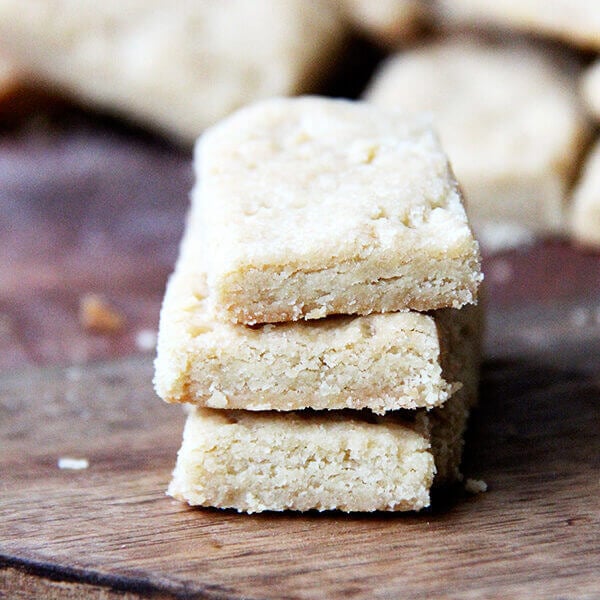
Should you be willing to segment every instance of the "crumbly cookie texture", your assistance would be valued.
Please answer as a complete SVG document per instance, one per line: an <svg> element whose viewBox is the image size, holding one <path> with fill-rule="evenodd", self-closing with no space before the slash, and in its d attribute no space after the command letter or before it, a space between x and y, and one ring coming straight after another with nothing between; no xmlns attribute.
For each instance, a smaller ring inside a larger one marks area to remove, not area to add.
<svg viewBox="0 0 600 600"><path fill-rule="evenodd" d="M331 0L354 27L360 32L369 37L377 43L386 47L399 46L409 38L413 37L422 24L428 20L428 13L426 4L420 0L379 0L375 1L369 0Z"/></svg>
<svg viewBox="0 0 600 600"><path fill-rule="evenodd" d="M475 308L443 309L427 315L413 311L350 317L338 316L312 321L272 324L250 327L219 320L214 317L204 275L196 270L202 242L194 215L190 215L176 270L168 284L161 313L155 381L156 392L166 401L191 403L214 408L257 410L275 410L367 408L377 413L403 408L432 407L440 405L460 386L452 359L452 334Z"/></svg>
<svg viewBox="0 0 600 600"><path fill-rule="evenodd" d="M507 28L512 28L525 32L548 36L581 47L596 50L600 50L600 15L597 0L525 0L436 0L441 18L463 25L487 26Z"/></svg>
<svg viewBox="0 0 600 600"><path fill-rule="evenodd" d="M481 276L478 246L470 230L457 186L440 145L426 118L404 118L363 103L311 97L267 100L241 110L203 134L196 151L197 184L192 201L199 211L203 243L202 263L217 313L223 318L248 324L322 318L330 314L364 314L410 309L423 311L445 307L458 307L475 302Z"/></svg>
<svg viewBox="0 0 600 600"><path fill-rule="evenodd" d="M594 63L585 72L580 83L580 88L583 99L588 110L596 120L600 120L600 60L598 60Z"/></svg>
<svg viewBox="0 0 600 600"><path fill-rule="evenodd" d="M570 231L572 238L582 245L592 248L600 248L600 142L596 142L596 144L590 153L583 168L581 177L574 190L573 195L570 216Z"/></svg>
<svg viewBox="0 0 600 600"><path fill-rule="evenodd" d="M461 384L442 370L445 330L451 326L453 309L443 309L434 316L413 312L403 312L353 317L330 317L316 321L273 324L252 327L215 320L208 306L204 277L178 272L169 281L162 311L156 365L155 385L158 395L168 402L187 402L207 407L254 410L275 410L367 408L378 414L401 408L433 407L443 404Z"/></svg>
<svg viewBox="0 0 600 600"><path fill-rule="evenodd" d="M431 45L392 57L381 69L366 94L368 100L381 107L412 113L421 110L431 110L454 170L465 193L467 212L477 233L494 224L522 226L534 232L557 232L563 229L565 196L586 137L586 119L578 98L574 77L562 72L549 56L527 45L488 44L474 39L464 38Z"/></svg>
<svg viewBox="0 0 600 600"><path fill-rule="evenodd" d="M341 46L344 25L329 0L244 0L181 2L168 2L164 0L54 0L28 0L26 10L20 0L0 0L0 37L3 47L40 80L95 106L121 114L143 124L149 125L187 143L193 142L203 129L247 102L275 95L292 95L312 90Z"/></svg>
<svg viewBox="0 0 600 600"><path fill-rule="evenodd" d="M429 448L428 434L415 426L389 417L368 420L360 414L311 412L277 413L194 409L188 416L173 478L168 490L169 494L192 505L212 506L250 512L293 510L304 511L314 509L351 511L400 510L418 510L429 505L429 491L435 472L434 460Z"/></svg>
<svg viewBox="0 0 600 600"><path fill-rule="evenodd" d="M460 470L464 445L464 438L470 413L477 403L481 368L481 349L484 327L484 306L480 305L453 312L453 325L448 331L448 349L446 368L455 373L462 386L443 406L438 407L427 413L431 450L435 460L436 468L435 485L439 486L462 480L462 474Z"/></svg>
<svg viewBox="0 0 600 600"><path fill-rule="evenodd" d="M463 385L444 405L428 412L423 409L391 412L382 417L376 417L368 411L317 411L307 410L283 413L218 410L194 407L190 409L183 440L168 493L192 505L211 506L249 512L269 510L340 510L344 511L417 510L429 505L429 491L432 484L443 485L462 479L460 465L469 412L477 400L482 324L482 312L478 306L458 311L448 338L452 351L450 368L455 369Z"/></svg>
<svg viewBox="0 0 600 600"><path fill-rule="evenodd" d="M469 410L477 398L472 387L464 386L442 407L427 413L423 410L398 412L376 417L367 411L301 411L282 413L218 410L194 407L190 409L172 480L167 491L170 495L191 505L233 508L241 512L328 510L352 512L420 510L430 504L430 486L448 484L461 479L460 464Z"/></svg>

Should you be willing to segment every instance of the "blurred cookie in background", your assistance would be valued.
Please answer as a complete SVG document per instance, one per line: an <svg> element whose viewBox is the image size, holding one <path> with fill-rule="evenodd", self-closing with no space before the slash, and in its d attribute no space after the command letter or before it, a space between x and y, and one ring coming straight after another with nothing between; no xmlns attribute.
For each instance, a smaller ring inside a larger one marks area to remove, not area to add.
<svg viewBox="0 0 600 600"><path fill-rule="evenodd" d="M429 21L430 17L429 3L419 0L331 0L353 28L359 33L373 41L378 46L391 48L396 47L415 37Z"/></svg>
<svg viewBox="0 0 600 600"><path fill-rule="evenodd" d="M600 121L600 58L586 70L581 79L580 88L583 99L588 110L595 119Z"/></svg>
<svg viewBox="0 0 600 600"><path fill-rule="evenodd" d="M600 8L598 0L437 0L436 7L440 19L460 25L517 30L522 32L556 39L585 49L600 51Z"/></svg>
<svg viewBox="0 0 600 600"><path fill-rule="evenodd" d="M590 153L582 171L581 177L574 190L570 216L570 232L574 241L579 244L586 247L600 249L600 141L598 141Z"/></svg>
<svg viewBox="0 0 600 600"><path fill-rule="evenodd" d="M329 0L231 0L227 2L200 1L192 3L175 3L164 0L109 0L99 3L88 0L30 0L25 11L20 0L0 0L0 38L7 53L27 72L34 82L76 99L83 104L121 116L190 144L205 127L251 100L277 95L292 95L313 90L334 61L343 41L344 22Z"/></svg>
<svg viewBox="0 0 600 600"><path fill-rule="evenodd" d="M49 108L53 109L64 103L58 98L35 86L26 73L0 48L0 132L13 129L18 127L28 120L31 116Z"/></svg>
<svg viewBox="0 0 600 600"><path fill-rule="evenodd" d="M511 237L521 241L529 233L557 233L564 229L564 208L567 192L587 137L587 122L578 97L575 71L561 69L554 57L534 46L513 40L502 42L483 41L475 37L461 37L441 41L393 56L379 70L365 94L366 99L381 106L405 112L431 111L442 142L465 194L469 216L483 246L490 249L511 244Z"/></svg>
<svg viewBox="0 0 600 600"><path fill-rule="evenodd" d="M17 66L7 57L0 53L0 106L21 84L21 78Z"/></svg>

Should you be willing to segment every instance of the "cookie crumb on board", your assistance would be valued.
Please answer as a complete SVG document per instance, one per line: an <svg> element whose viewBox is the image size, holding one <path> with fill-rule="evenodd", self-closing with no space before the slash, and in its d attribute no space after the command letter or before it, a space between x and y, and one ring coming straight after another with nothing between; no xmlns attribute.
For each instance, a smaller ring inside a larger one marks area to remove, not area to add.
<svg viewBox="0 0 600 600"><path fill-rule="evenodd" d="M80 298L79 309L79 320L82 327L87 330L99 333L114 333L118 331L123 327L125 320L123 315L112 306L103 298L96 294L86 294Z"/></svg>
<svg viewBox="0 0 600 600"><path fill-rule="evenodd" d="M156 348L157 338L157 332L151 329L141 329L136 333L135 340L136 348L143 352L148 352L152 351Z"/></svg>
<svg viewBox="0 0 600 600"><path fill-rule="evenodd" d="M58 459L58 468L68 470L81 470L89 468L89 461L85 458L62 457Z"/></svg>
<svg viewBox="0 0 600 600"><path fill-rule="evenodd" d="M471 494L478 494L486 492L488 488L487 484L484 480L477 479L467 478L464 485L465 491Z"/></svg>
<svg viewBox="0 0 600 600"><path fill-rule="evenodd" d="M569 318L570 322L574 327L578 328L582 328L588 325L588 323L591 319L591 315L589 311L583 306L579 306L572 309L572 310L569 314Z"/></svg>

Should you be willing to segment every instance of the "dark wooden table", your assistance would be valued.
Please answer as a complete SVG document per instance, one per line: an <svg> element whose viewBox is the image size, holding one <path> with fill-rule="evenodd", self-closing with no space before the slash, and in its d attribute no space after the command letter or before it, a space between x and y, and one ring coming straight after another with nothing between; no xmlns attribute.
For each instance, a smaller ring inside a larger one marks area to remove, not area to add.
<svg viewBox="0 0 600 600"><path fill-rule="evenodd" d="M418 514L339 515L335 514L270 514L247 516L228 511L189 509L163 495L180 441L183 416L179 408L163 405L151 391L152 353L139 348L139 332L155 331L164 283L175 259L192 181L189 153L133 131L80 115L59 124L50 123L3 134L0 143L0 597L15 598L415 598L600 598L599 425L600 385L600 256L552 240L485 259L488 317L480 408L473 415L465 459L465 475L486 480L490 491L473 497L456 487L435 497L433 508ZM89 292L101 294L126 317L125 327L115 334L97 334L82 329L77 313L81 297ZM87 458L90 467L80 471L58 469L60 457Z"/></svg>

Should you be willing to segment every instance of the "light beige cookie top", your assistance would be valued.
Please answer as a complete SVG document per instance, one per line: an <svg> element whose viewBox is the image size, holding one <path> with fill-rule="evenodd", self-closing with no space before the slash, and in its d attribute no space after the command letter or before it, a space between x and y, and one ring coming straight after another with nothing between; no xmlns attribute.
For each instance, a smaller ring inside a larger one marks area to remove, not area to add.
<svg viewBox="0 0 600 600"><path fill-rule="evenodd" d="M331 0L334 4L357 30L368 36L380 45L391 47L398 46L408 38L412 37L418 29L427 19L428 13L426 3L420 0Z"/></svg>
<svg viewBox="0 0 600 600"><path fill-rule="evenodd" d="M326 0L245 0L178 2L163 0L55 0L28 0L26 8L20 0L0 0L0 37L3 46L36 76L84 101L160 129L190 143L207 126L247 102L268 96L294 94L311 89L334 55L341 40L341 19Z"/></svg>
<svg viewBox="0 0 600 600"><path fill-rule="evenodd" d="M200 213L204 243L203 266L217 310L237 321L248 323L318 318L331 314L364 314L405 309L425 310L474 302L480 278L478 247L469 228L459 192L443 152L427 118L404 118L363 103L311 97L269 100L241 110L206 133L197 145L196 170L199 183L192 198Z"/></svg>
<svg viewBox="0 0 600 600"><path fill-rule="evenodd" d="M597 142L587 158L579 181L574 189L570 217L571 236L580 244L593 248L600 248L600 142Z"/></svg>
<svg viewBox="0 0 600 600"><path fill-rule="evenodd" d="M586 70L580 82L580 88L583 99L589 111L596 120L600 120L600 60L599 60Z"/></svg>
<svg viewBox="0 0 600 600"><path fill-rule="evenodd" d="M576 163L585 134L586 122L578 99L574 78L563 73L549 56L529 46L486 44L475 39L466 38L449 40L403 53L388 59L365 94L368 100L382 107L412 113L423 110L431 110L456 174L465 192L469 214L476 227L483 222L508 220L526 225L535 230L559 230L562 225L562 211L565 191Z"/></svg>
<svg viewBox="0 0 600 600"><path fill-rule="evenodd" d="M491 25L514 28L522 31L549 36L586 48L600 49L600 12L597 0L437 0L442 16L460 24Z"/></svg>

